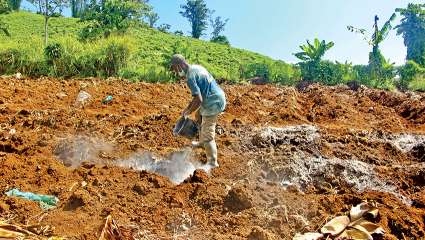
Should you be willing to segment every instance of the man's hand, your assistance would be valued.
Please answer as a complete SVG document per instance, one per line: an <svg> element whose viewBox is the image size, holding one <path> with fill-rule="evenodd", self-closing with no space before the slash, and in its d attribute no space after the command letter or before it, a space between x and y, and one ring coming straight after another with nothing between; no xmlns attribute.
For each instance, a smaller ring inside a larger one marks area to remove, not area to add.
<svg viewBox="0 0 425 240"><path fill-rule="evenodd" d="M190 114L187 110L186 108L181 114L182 117L187 118L188 118L188 117Z"/></svg>

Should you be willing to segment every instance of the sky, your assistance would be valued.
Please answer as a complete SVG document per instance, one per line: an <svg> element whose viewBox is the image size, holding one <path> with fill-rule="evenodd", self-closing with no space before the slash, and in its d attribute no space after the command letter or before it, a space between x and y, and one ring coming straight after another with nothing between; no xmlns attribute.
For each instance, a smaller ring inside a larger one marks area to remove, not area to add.
<svg viewBox="0 0 425 240"><path fill-rule="evenodd" d="M348 25L366 29L371 33L375 15L379 15L381 25L389 18L396 8L406 7L408 3L423 3L425 0L206 0L207 6L215 11L215 16L221 16L229 19L224 35L228 37L232 46L256 52L284 61L294 63L298 61L292 54L299 51L299 46L309 39L319 38L320 40L333 41L336 45L326 54L325 59L351 62L355 64L368 64L368 54L371 48L361 35L347 31ZM186 34L190 35L190 26L187 20L179 14L181 4L185 4L185 0L150 0L151 4L160 17L159 24L166 23L172 25L172 31L181 30ZM405 63L406 50L401 36L397 36L394 29L381 46L381 50L385 57L399 65ZM28 8L30 4L23 4ZM399 16L395 24L400 20ZM204 39L209 38L208 34Z"/></svg>
<svg viewBox="0 0 425 240"><path fill-rule="evenodd" d="M347 61L357 64L366 64L371 47L363 40L362 36L348 31L346 26L351 25L360 28L364 28L371 32L376 13L380 18L382 24L389 18L396 8L406 7L408 3L424 3L425 1L405 0L206 0L208 8L216 10L216 15L230 19L224 33L234 47L246 49L289 62L298 62L293 53L299 52L299 45L304 44L307 39L319 38L320 40L333 41L336 45L326 54L325 58L330 60ZM190 25L179 13L179 7L186 0L149 0L159 14L161 23L167 23L172 25L174 30L183 30L187 35L190 31ZM403 43L403 38L393 30L381 47L382 53L393 62L400 64L405 62L406 49Z"/></svg>

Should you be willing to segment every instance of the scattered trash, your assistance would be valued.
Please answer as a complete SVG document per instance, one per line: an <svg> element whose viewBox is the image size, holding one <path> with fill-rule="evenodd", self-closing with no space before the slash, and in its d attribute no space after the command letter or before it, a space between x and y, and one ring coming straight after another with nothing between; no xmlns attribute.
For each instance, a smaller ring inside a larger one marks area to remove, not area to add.
<svg viewBox="0 0 425 240"><path fill-rule="evenodd" d="M50 226L30 225L25 225L21 226L10 224L5 221L1 219L0 220L0 239L39 239L38 236L50 236L53 234L54 228ZM55 237L50 237L49 240L61 240L65 238Z"/></svg>
<svg viewBox="0 0 425 240"><path fill-rule="evenodd" d="M199 130L198 131L198 126L194 121L189 118L182 117L177 121L176 125L173 130L174 137L175 136L182 136L191 139L195 137Z"/></svg>
<svg viewBox="0 0 425 240"><path fill-rule="evenodd" d="M108 215L104 227L100 236L99 240L109 240L122 239L126 239L123 234L119 227L112 218L112 216L110 215Z"/></svg>
<svg viewBox="0 0 425 240"><path fill-rule="evenodd" d="M90 94L85 91L81 90L83 91L80 91L76 99L75 104L77 106L83 106L87 104L90 100L93 97Z"/></svg>
<svg viewBox="0 0 425 240"><path fill-rule="evenodd" d="M10 135L15 135L16 133L16 129L12 129L14 128L10 129L9 134Z"/></svg>
<svg viewBox="0 0 425 240"><path fill-rule="evenodd" d="M346 216L339 216L341 217L337 217L328 222L326 225L321 228L321 232L326 235L336 236L342 233L350 223L350 218Z"/></svg>
<svg viewBox="0 0 425 240"><path fill-rule="evenodd" d="M317 233L308 233L302 234L302 235L298 233L298 235L297 233L293 239L294 240L318 240L323 238L324 236L323 234Z"/></svg>
<svg viewBox="0 0 425 240"><path fill-rule="evenodd" d="M350 217L346 216L339 216L334 218L324 225L321 229L321 233L314 233L296 234L293 240L309 240L332 239L345 239L368 240L373 240L372 234L383 235L385 232L383 228L378 225L367 220L363 218L368 214L372 217L376 218L378 214L378 209L368 203L364 202L354 207L350 210Z"/></svg>
<svg viewBox="0 0 425 240"><path fill-rule="evenodd" d="M15 79L19 79L18 80L22 78L22 74L18 72L19 73L16 73L15 77L17 78Z"/></svg>
<svg viewBox="0 0 425 240"><path fill-rule="evenodd" d="M104 104L107 104L111 102L113 99L114 98L110 95L107 96L107 97L102 100L103 105Z"/></svg>
<svg viewBox="0 0 425 240"><path fill-rule="evenodd" d="M56 207L56 206L59 201L57 197L48 195L44 195L36 194L29 192L23 192L18 189L13 189L5 193L7 196L11 196L23 198L29 200L36 201L40 203L40 207L46 210Z"/></svg>

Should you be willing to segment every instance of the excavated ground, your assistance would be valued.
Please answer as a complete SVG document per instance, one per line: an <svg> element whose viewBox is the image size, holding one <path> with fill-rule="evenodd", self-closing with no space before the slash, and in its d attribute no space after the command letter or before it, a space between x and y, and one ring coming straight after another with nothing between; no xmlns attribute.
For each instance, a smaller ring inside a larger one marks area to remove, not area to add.
<svg viewBox="0 0 425 240"><path fill-rule="evenodd" d="M228 99L228 108L220 118L217 133L220 167L208 172L200 170L181 184L174 183L167 177L201 166L205 158L200 150L189 151L186 147L191 141L173 136L172 129L182 110L190 100L188 89L182 84L160 84L132 83L115 80L89 80L19 79L3 77L0 82L0 217L14 224L38 224L54 227L54 235L74 239L98 239L106 218L110 213L116 221L139 239L290 239L297 233L316 231L331 218L345 213L354 205L366 200L376 205L380 212L377 222L387 231L382 239L425 239L425 95L414 93L394 93L363 88L353 91L345 87L324 87L312 85L300 93L294 89L271 86L223 86ZM34 202L7 196L3 193L12 188L43 194L55 195L61 200L55 209L44 211ZM191 159L191 168L180 169L183 164L164 164L160 170L147 164L158 164L154 158L167 158L178 163ZM75 105L76 97L82 88L93 97L85 106ZM114 96L110 104L101 104L102 99L108 95Z"/></svg>

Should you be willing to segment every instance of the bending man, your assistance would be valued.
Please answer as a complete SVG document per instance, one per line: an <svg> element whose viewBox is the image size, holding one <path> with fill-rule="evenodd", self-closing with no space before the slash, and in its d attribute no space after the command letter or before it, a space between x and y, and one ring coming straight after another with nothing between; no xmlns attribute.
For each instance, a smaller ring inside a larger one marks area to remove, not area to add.
<svg viewBox="0 0 425 240"><path fill-rule="evenodd" d="M208 162L208 163L214 167L218 167L217 154L217 148L215 140L215 133L216 125L219 114L223 112L226 106L226 100L224 92L219 86L211 75L204 67L197 65L190 65L183 56L177 54L172 57L171 62L171 69L179 76L186 79L192 95L192 100L185 110L181 113L183 117L187 117L194 112L197 111L197 116L198 122L201 122L199 142L194 142L192 143L194 147L204 147Z"/></svg>

